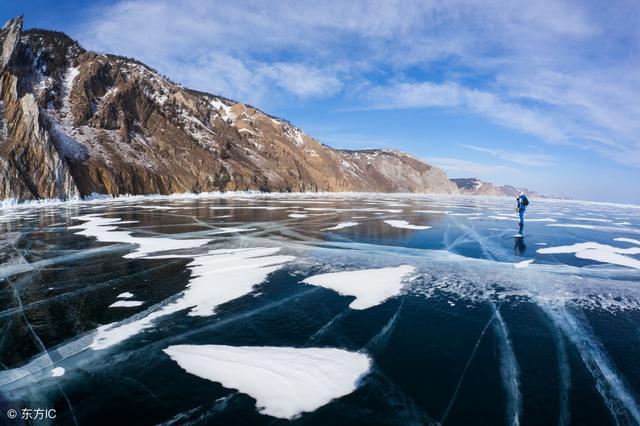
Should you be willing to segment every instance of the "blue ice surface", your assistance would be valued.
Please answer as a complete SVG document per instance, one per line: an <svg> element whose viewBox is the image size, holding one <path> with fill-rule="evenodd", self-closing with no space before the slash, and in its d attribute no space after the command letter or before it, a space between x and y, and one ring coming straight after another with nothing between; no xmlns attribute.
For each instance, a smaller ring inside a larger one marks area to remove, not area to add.
<svg viewBox="0 0 640 426"><path fill-rule="evenodd" d="M418 422L447 420L447 424L467 424L472 419L493 423L528 421L534 423L639 424L638 403L640 376L635 364L640 351L638 269L580 258L574 253L544 254L539 249L591 242L618 248L633 248L640 237L639 207L569 201L531 200L520 238L514 201L509 198L384 195L369 194L297 195L229 194L225 196L135 198L6 208L1 211L0 317L5 331L0 350L0 388L5 397L21 400L37 398L63 406L60 417L70 424L77 415L81 423L120 418L113 410L116 402L130 420L160 422L179 416L219 421L240 416L247 425L269 422L257 413L251 399L192 378L160 355L162 348L175 344L268 345L302 347L317 345L364 351L374 357L375 367L356 392L302 418L312 424L386 419L392 422ZM151 327L104 351L89 349L98 324L128 324L177 300L193 277L188 263L202 252L192 251L170 259L124 259L136 248L129 244L110 243L75 234L73 216L95 214L132 222L117 226L140 238L213 238L207 250L275 246L297 259L269 276L250 293L217 307L215 315L199 318L179 312L153 322ZM301 284L302 279L320 273L396 266L409 263L418 271L406 281L403 292L379 305L359 312L348 309L351 299L330 290ZM146 304L121 311L108 308L122 292L132 292ZM415 230L392 227L384 220L401 220L430 229ZM143 409L128 401L128 395L142 392ZM343 222L358 222L357 226L334 230L325 230ZM65 367L65 375L53 378L50 371L56 366ZM251 231L220 234L222 229L246 228ZM98 391L92 398L84 395L86 386ZM551 395L557 395L556 404L542 403ZM79 403L93 408L79 411L72 408ZM525 269L513 265L534 259ZM289 218L292 211L306 216ZM214 404L211 410L197 408Z"/></svg>

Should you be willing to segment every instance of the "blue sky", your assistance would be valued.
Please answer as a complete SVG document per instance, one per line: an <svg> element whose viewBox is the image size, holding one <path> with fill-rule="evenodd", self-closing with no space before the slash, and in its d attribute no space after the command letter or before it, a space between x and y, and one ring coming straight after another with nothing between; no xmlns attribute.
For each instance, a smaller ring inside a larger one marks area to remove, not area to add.
<svg viewBox="0 0 640 426"><path fill-rule="evenodd" d="M322 142L338 148L395 147L445 169L451 177L474 177L582 199L640 203L640 3L633 1L501 1L325 0L321 2L304 0L254 1L135 0L102 2L7 0L0 5L0 19L25 14L25 26L65 31L88 49L137 57L179 83L251 104L294 123Z"/></svg>

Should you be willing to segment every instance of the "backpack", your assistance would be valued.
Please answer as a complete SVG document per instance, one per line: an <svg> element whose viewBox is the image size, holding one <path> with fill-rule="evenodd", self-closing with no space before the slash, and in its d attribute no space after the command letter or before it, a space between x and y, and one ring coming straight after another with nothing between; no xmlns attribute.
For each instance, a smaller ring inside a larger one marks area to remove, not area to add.
<svg viewBox="0 0 640 426"><path fill-rule="evenodd" d="M529 201L527 197L525 196L522 201L522 203L524 206L528 206L529 205Z"/></svg>

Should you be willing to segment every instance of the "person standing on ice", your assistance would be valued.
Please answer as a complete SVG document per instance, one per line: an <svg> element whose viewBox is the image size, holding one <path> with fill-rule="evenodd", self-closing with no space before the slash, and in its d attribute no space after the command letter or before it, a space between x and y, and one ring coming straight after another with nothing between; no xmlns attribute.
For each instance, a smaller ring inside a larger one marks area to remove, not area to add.
<svg viewBox="0 0 640 426"><path fill-rule="evenodd" d="M527 205L528 207L529 202L525 194L521 193L519 197L516 198L517 204L516 211L519 212L519 233L522 234L524 223L524 215Z"/></svg>

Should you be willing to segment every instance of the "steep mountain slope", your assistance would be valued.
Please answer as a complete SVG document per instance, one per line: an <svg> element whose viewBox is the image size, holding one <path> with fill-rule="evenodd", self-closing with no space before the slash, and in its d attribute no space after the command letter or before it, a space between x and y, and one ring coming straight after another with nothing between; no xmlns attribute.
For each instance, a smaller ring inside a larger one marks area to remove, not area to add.
<svg viewBox="0 0 640 426"><path fill-rule="evenodd" d="M240 190L284 191L358 191L458 193L458 189L441 170L400 152L387 150L346 151L333 149L320 143L286 121L272 117L250 106L220 97L187 89L164 78L152 69L132 59L86 51L63 33L40 30L22 31L22 17L8 22L0 33L0 198L30 199L75 197L99 193L112 195Z"/></svg>

